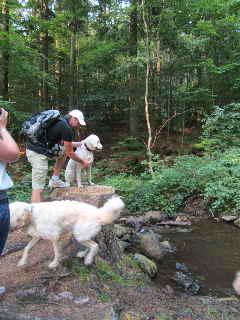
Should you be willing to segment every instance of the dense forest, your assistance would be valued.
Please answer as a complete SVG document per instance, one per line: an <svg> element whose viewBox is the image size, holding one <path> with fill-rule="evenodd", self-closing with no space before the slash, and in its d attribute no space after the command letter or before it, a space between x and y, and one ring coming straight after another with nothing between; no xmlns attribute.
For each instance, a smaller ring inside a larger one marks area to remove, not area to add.
<svg viewBox="0 0 240 320"><path fill-rule="evenodd" d="M23 120L33 112L54 108L64 113L74 108L82 109L88 124L88 130L104 134L103 145L108 143L106 136L111 137L123 131L128 140L121 141L122 150L131 152L133 161L124 167L124 161L119 161L115 164L105 159L97 164L95 181L114 186L125 196L131 210L159 208L173 215L189 197L197 194L207 199L212 212L237 210L240 206L239 181L240 170L239 157L240 81L239 75L240 63L240 0L234 0L78 0L1 0L0 37L0 91L1 103L10 113L9 130L19 141L19 131ZM164 153L163 146L159 157L158 141L162 139L163 130L167 135L179 135L198 129L199 140L194 147L201 152L176 153L172 159L165 158L172 153ZM140 157L143 162L135 162L135 150L146 155ZM20 193L16 183L14 191L19 199ZM25 185L19 180L20 189Z"/></svg>
<svg viewBox="0 0 240 320"><path fill-rule="evenodd" d="M239 70L239 53L240 39L239 26L240 20L239 16L240 4L239 0L202 0L198 1L184 0L98 0L1 0L0 39L0 95L4 101L11 101L18 112L33 112L49 108L57 108L64 112L75 106L79 106L90 120L97 121L107 128L116 125L124 126L130 136L138 136L145 125L146 113L149 113L149 121L152 131L157 130L167 121L168 130L176 130L187 127L200 126L202 117L212 111L214 105L222 106L239 100L240 91Z"/></svg>

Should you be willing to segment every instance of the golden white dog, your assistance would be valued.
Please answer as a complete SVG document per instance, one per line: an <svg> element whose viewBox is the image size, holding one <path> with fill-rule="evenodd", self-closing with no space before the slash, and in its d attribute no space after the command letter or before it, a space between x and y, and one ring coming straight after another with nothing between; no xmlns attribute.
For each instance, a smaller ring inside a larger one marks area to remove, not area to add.
<svg viewBox="0 0 240 320"><path fill-rule="evenodd" d="M92 134L87 137L87 138L80 142L73 142L73 146L77 147L76 151L75 152L81 159L86 160L89 162L89 166L85 169L83 169L81 164L71 159L68 162L65 172L65 177L66 187L68 187L76 181L78 188L82 186L81 178L82 170L85 170L88 178L88 182L91 186L93 184L92 182L91 169L94 158L94 152L97 151L102 150L102 145L98 136L93 134Z"/></svg>
<svg viewBox="0 0 240 320"><path fill-rule="evenodd" d="M92 240L101 229L102 225L110 224L119 217L121 211L124 207L123 201L118 197L113 197L106 202L101 208L82 202L66 200L30 204L22 202L15 202L10 204L10 221L12 229L18 226L28 226L27 232L33 238L25 248L22 256L17 266L21 266L26 265L29 251L40 239L51 240L54 251L54 260L49 264L49 268L56 268L59 264L62 254L61 255L60 236L66 232L71 233L77 241L87 247L86 250L78 252L77 257L84 257L84 262L87 266L92 263L94 258L98 251L98 244Z"/></svg>
<svg viewBox="0 0 240 320"><path fill-rule="evenodd" d="M236 273L235 278L233 282L233 287L235 291L239 296L240 294L240 271L239 271L237 272Z"/></svg>

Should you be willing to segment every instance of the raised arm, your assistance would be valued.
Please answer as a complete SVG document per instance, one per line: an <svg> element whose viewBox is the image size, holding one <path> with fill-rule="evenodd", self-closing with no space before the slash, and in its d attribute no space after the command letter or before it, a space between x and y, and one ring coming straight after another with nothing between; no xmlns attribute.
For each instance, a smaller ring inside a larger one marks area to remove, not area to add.
<svg viewBox="0 0 240 320"><path fill-rule="evenodd" d="M12 162L17 160L19 155L19 149L17 144L10 134L6 128L7 122L8 112L2 108L1 107L0 124L0 160L2 160L6 162Z"/></svg>
<svg viewBox="0 0 240 320"><path fill-rule="evenodd" d="M66 156L80 163L81 163L84 168L88 167L89 164L87 160L82 159L74 152L72 142L64 141L64 145L65 151Z"/></svg>

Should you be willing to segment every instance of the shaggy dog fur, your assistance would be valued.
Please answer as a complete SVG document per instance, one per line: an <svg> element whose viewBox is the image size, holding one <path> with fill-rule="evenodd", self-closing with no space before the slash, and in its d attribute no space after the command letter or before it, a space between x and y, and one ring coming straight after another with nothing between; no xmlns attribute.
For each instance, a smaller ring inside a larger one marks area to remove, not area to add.
<svg viewBox="0 0 240 320"><path fill-rule="evenodd" d="M91 180L91 169L94 158L94 152L97 151L102 150L102 145L98 136L91 134L84 140L79 143L73 143L77 146L78 146L75 152L81 159L86 160L89 162L89 166L85 169L84 169L87 175L88 179L88 183L91 185L93 184ZM83 169L81 164L71 159L70 159L67 165L65 172L65 178L66 186L68 187L76 181L78 187L82 187L81 177L82 171Z"/></svg>
<svg viewBox="0 0 240 320"><path fill-rule="evenodd" d="M21 202L10 203L10 222L12 228L19 226L28 226L27 232L33 238L25 248L22 256L18 264L20 266L26 265L29 251L40 239L50 240L53 246L55 256L53 261L49 264L49 268L56 268L59 264L60 260L62 256L60 242L60 236L67 232L72 234L78 242L84 245L88 249L78 252L77 257L84 257L84 262L87 266L92 263L94 258L98 251L98 244L91 239L95 237L101 229L102 225L110 224L119 217L121 211L124 207L123 201L118 197L113 197L106 202L101 208L82 202L66 200L29 204Z"/></svg>
<svg viewBox="0 0 240 320"><path fill-rule="evenodd" d="M233 282L233 287L237 294L240 295L240 272L239 270L236 274L235 278Z"/></svg>

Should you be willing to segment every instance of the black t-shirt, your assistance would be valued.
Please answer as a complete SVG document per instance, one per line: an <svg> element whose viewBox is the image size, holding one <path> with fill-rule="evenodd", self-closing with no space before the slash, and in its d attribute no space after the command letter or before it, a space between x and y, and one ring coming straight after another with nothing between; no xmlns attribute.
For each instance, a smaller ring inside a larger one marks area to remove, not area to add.
<svg viewBox="0 0 240 320"><path fill-rule="evenodd" d="M58 120L53 126L52 126L47 129L47 139L49 148L51 148L56 144L61 144L62 141L66 141L70 142L74 140L73 139L74 132L70 125L68 124L68 120L65 118Z"/></svg>
<svg viewBox="0 0 240 320"><path fill-rule="evenodd" d="M64 141L68 141L69 142L73 141L74 133L74 131L68 122L68 119L64 117L65 118L61 118L55 123L48 128L46 133L47 139L47 144L48 145L27 143L27 149L34 151L38 153L43 154L49 157L53 156L50 151L53 147L56 144L60 144Z"/></svg>

